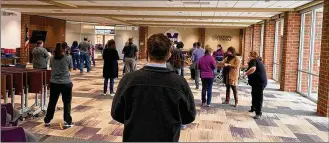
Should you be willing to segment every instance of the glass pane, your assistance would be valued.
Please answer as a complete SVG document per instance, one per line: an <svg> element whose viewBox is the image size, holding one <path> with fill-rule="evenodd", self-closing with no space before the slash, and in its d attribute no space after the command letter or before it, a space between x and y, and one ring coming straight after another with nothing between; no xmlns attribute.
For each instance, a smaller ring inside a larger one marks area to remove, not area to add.
<svg viewBox="0 0 329 143"><path fill-rule="evenodd" d="M300 82L301 86L300 84L301 87L299 92L304 93L302 94L308 95L308 74L303 72L300 72Z"/></svg>
<svg viewBox="0 0 329 143"><path fill-rule="evenodd" d="M314 45L313 58L312 73L317 74L319 74L320 62L321 44L322 32L323 14L323 9L321 8L316 10L316 15L315 28Z"/></svg>
<svg viewBox="0 0 329 143"><path fill-rule="evenodd" d="M309 70L310 51L311 34L312 17L312 13L310 12L305 14L304 13L305 18L304 23L304 28L303 35L304 33L303 42L303 48L302 63L302 67L301 69L308 72Z"/></svg>
<svg viewBox="0 0 329 143"><path fill-rule="evenodd" d="M312 82L311 93L310 97L316 100L318 99L318 89L319 77L317 76L313 76L312 74Z"/></svg>

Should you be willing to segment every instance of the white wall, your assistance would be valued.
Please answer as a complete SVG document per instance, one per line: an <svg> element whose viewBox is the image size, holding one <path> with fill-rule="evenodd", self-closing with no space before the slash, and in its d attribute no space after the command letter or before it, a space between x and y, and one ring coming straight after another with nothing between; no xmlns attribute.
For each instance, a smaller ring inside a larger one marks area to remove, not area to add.
<svg viewBox="0 0 329 143"><path fill-rule="evenodd" d="M15 13L18 15L14 16L2 16L1 14L1 48L6 48L11 49L20 48L21 46L21 13L19 12L14 12ZM12 12L14 11L5 11L8 12ZM0 10L3 11L5 10ZM25 28L24 31L25 33Z"/></svg>
<svg viewBox="0 0 329 143"><path fill-rule="evenodd" d="M69 44L67 45L71 46L74 40L75 41L81 42L80 41L81 24L74 24L67 22L66 23L65 39L65 41Z"/></svg>
<svg viewBox="0 0 329 143"><path fill-rule="evenodd" d="M121 60L123 57L122 51L124 47L126 42L127 42L130 37L133 37L134 42L133 43L137 45L138 49L139 47L139 31L137 30L116 30L115 33L116 31L114 38L114 39L116 43L116 47L120 57Z"/></svg>

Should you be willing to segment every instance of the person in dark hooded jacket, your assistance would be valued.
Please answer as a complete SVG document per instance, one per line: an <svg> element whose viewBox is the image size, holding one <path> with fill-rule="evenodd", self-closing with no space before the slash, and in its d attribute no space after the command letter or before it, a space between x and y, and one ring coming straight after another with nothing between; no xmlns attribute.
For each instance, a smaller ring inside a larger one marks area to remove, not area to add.
<svg viewBox="0 0 329 143"><path fill-rule="evenodd" d="M150 62L140 70L126 74L119 83L118 88L112 103L111 115L114 120L124 124L123 139L124 142L178 142L182 123L183 124L189 124L195 120L196 112L193 94L186 80L181 76L166 67L166 62L170 56L170 41L168 37L161 33L150 36L148 40L147 45Z"/></svg>

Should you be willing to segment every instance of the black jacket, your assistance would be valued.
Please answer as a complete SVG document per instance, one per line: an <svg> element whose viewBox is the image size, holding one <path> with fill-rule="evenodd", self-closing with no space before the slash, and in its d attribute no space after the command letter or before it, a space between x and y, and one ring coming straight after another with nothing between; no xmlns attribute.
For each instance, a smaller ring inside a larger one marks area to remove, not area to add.
<svg viewBox="0 0 329 143"><path fill-rule="evenodd" d="M113 48L106 48L103 52L103 58L104 62L103 71L103 77L106 78L117 78L118 76L118 64L119 56L117 50Z"/></svg>
<svg viewBox="0 0 329 143"><path fill-rule="evenodd" d="M194 121L196 112L193 94L186 80L172 71L166 68L161 68L145 66L142 69L125 75L120 82L115 96L113 100L111 114L114 120L124 124L123 141L129 141L158 142L162 141L170 142L179 140L181 124L188 124Z"/></svg>

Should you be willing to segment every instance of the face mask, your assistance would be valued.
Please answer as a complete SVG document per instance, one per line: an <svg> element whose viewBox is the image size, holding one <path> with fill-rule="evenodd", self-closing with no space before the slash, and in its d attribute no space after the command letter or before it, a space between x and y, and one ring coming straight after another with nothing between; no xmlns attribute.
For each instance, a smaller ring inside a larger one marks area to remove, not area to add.
<svg viewBox="0 0 329 143"><path fill-rule="evenodd" d="M231 52L227 52L227 55L231 56L233 54Z"/></svg>

